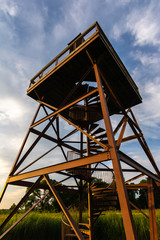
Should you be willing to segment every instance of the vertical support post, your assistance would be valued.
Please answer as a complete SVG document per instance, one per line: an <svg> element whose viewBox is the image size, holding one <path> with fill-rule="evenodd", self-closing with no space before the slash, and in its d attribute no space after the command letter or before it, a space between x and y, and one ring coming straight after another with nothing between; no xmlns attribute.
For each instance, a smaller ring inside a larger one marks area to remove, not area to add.
<svg viewBox="0 0 160 240"><path fill-rule="evenodd" d="M82 219L83 205L83 184L82 179L80 179L79 188L79 223L82 223ZM83 156L83 133L80 133L80 155L82 159Z"/></svg>
<svg viewBox="0 0 160 240"><path fill-rule="evenodd" d="M89 225L89 240L94 240L94 231L93 224L94 226L93 221L93 205L92 194L91 185L91 181L89 178L88 187L88 209ZM89 157L90 153L90 143L89 145L90 140L91 139L87 138L87 154ZM92 166L90 165L86 166L89 168ZM91 172L90 173L91 175Z"/></svg>
<svg viewBox="0 0 160 240"><path fill-rule="evenodd" d="M91 182L92 181L89 181L88 186L88 208L89 224L89 229L90 233L89 236L89 240L94 240L94 232L93 225L94 227L93 214L93 206L92 202L93 204L92 197Z"/></svg>
<svg viewBox="0 0 160 240"><path fill-rule="evenodd" d="M93 224L94 226L93 215L93 205L92 194L91 185L91 181L89 178L88 187L88 209L89 225L89 240L94 240L94 231ZM89 157L90 153L90 140L87 136L87 154ZM89 168L92 166L88 165L87 164L87 168ZM90 173L91 175L91 170Z"/></svg>
<svg viewBox="0 0 160 240"><path fill-rule="evenodd" d="M153 180L150 178L148 178L148 200L149 214L150 230L150 240L158 240L157 226L156 219L155 204L154 199L153 184Z"/></svg>
<svg viewBox="0 0 160 240"><path fill-rule="evenodd" d="M94 229L93 212L93 201L92 197L91 180L91 171L89 170L88 169L90 176L88 183L88 209L89 225L89 240L94 240ZM90 140L87 136L86 140L87 144L87 156L90 156ZM88 110L87 112L88 104L87 99L85 99L85 110L86 114L85 118L87 121L88 117ZM87 168L90 168L91 166L92 165L87 165ZM88 131L87 132L88 134Z"/></svg>
<svg viewBox="0 0 160 240"><path fill-rule="evenodd" d="M65 240L64 237L64 224L62 219L62 222L61 229L62 227L61 232L61 240Z"/></svg>
<svg viewBox="0 0 160 240"><path fill-rule="evenodd" d="M79 188L79 223L82 223L82 218L83 204L83 192L82 179L80 179Z"/></svg>
<svg viewBox="0 0 160 240"><path fill-rule="evenodd" d="M116 146L112 128L111 124L107 105L105 97L103 90L101 79L99 74L97 65L95 62L94 66L94 70L98 88L100 99L103 116L109 145L110 145L110 152L114 171L116 182L119 200L121 208L122 216L127 240L133 240L137 239L135 227L130 207L126 188L124 182L123 175L120 163L116 149Z"/></svg>

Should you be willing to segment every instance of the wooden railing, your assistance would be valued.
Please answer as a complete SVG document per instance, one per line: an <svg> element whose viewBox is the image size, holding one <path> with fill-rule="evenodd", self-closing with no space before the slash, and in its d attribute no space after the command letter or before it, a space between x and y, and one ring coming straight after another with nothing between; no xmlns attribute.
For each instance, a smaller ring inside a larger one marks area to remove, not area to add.
<svg viewBox="0 0 160 240"><path fill-rule="evenodd" d="M101 31L101 29L98 23L96 22L82 34L80 34L72 41L71 42L65 49L52 60L43 68L30 80L30 87L40 79L48 72L58 64L65 58L73 51L83 43L94 34L98 31Z"/></svg>

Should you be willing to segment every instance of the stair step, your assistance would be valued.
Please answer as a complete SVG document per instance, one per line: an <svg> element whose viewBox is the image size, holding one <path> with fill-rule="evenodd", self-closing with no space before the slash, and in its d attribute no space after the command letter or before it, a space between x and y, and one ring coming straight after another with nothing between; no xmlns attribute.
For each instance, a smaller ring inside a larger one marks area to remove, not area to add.
<svg viewBox="0 0 160 240"><path fill-rule="evenodd" d="M89 129L89 132L93 131L97 126L100 126L98 124L92 123Z"/></svg>
<svg viewBox="0 0 160 240"><path fill-rule="evenodd" d="M95 191L91 193L93 194L92 195L95 197L99 197L97 196L101 197L100 196L104 197L108 197L106 196L111 197L117 197L117 193L110 192L106 191Z"/></svg>
<svg viewBox="0 0 160 240"><path fill-rule="evenodd" d="M104 194L113 195L111 196L117 195L117 192L116 191L112 191L114 190L110 188L93 188L92 191L93 194L99 194L100 193L101 194L106 193Z"/></svg>
<svg viewBox="0 0 160 240"><path fill-rule="evenodd" d="M98 194L93 194L93 198L96 200L97 199L101 200L102 199L106 200L113 199L113 200L117 199L117 195L111 195L107 193L102 193L104 194L100 193L96 193Z"/></svg>
<svg viewBox="0 0 160 240"><path fill-rule="evenodd" d="M89 224L87 223L79 223L79 225L84 226L86 226L89 230Z"/></svg>
<svg viewBox="0 0 160 240"><path fill-rule="evenodd" d="M117 203L117 200L107 200L109 201L101 202L100 201L94 202L94 206L109 206L112 202L113 204Z"/></svg>
<svg viewBox="0 0 160 240"><path fill-rule="evenodd" d="M107 139L99 141L105 145L107 145L108 144L108 140Z"/></svg>
<svg viewBox="0 0 160 240"><path fill-rule="evenodd" d="M80 231L84 234L89 235L90 233L90 231L86 229L80 229Z"/></svg>
<svg viewBox="0 0 160 240"><path fill-rule="evenodd" d="M105 185L104 187L104 183L93 183L92 186L92 188L97 189L108 189L108 184L107 186Z"/></svg>
<svg viewBox="0 0 160 240"><path fill-rule="evenodd" d="M94 150L90 149L91 152L100 153L102 153L102 151L96 150L92 149Z"/></svg>
<svg viewBox="0 0 160 240"><path fill-rule="evenodd" d="M96 139L101 138L106 138L107 137L106 133L104 133L98 136L95 136Z"/></svg>
<svg viewBox="0 0 160 240"><path fill-rule="evenodd" d="M91 144L90 149L90 150L94 150L95 148L95 150L100 149L102 149L102 147L98 145L97 145L92 146Z"/></svg>
<svg viewBox="0 0 160 240"><path fill-rule="evenodd" d="M76 234L72 233L66 233L65 236L68 237L77 237Z"/></svg>
<svg viewBox="0 0 160 240"><path fill-rule="evenodd" d="M100 195L98 194L103 195L107 195L108 193L108 196L117 196L117 192L116 191L112 191L114 190L109 188L104 188L97 190L96 189L96 188L92 190L92 193L95 195Z"/></svg>
<svg viewBox="0 0 160 240"><path fill-rule="evenodd" d="M92 186L92 191L97 192L107 191L109 193L115 194L115 192L113 192L113 190L107 186L108 187L98 187L94 186L96 187Z"/></svg>
<svg viewBox="0 0 160 240"><path fill-rule="evenodd" d="M100 127L99 128L95 130L95 131L91 133L92 136L99 133L105 132L105 129L104 129Z"/></svg>
<svg viewBox="0 0 160 240"><path fill-rule="evenodd" d="M88 101L89 105L91 102L98 101L99 100L99 96L95 96L97 97L92 98L94 97L90 98L91 100Z"/></svg>
<svg viewBox="0 0 160 240"><path fill-rule="evenodd" d="M113 201L109 201L111 202L107 202L104 204L98 203L100 204L94 204L94 209L99 209L108 207L112 206L116 206L117 204L117 202Z"/></svg>
<svg viewBox="0 0 160 240"><path fill-rule="evenodd" d="M101 197L102 196L94 198L93 197L93 201L96 202L100 202L103 203L101 202L112 201L117 201L117 196L109 196Z"/></svg>

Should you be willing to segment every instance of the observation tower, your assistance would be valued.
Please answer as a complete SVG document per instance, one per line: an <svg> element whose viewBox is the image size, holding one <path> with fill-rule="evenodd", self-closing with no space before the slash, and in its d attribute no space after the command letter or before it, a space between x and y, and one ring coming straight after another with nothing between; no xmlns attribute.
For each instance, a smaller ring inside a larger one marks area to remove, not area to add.
<svg viewBox="0 0 160 240"><path fill-rule="evenodd" d="M73 239L85 239L94 240L94 223L103 212L117 207L119 201L125 232L127 240L138 239L131 211L131 205L149 218L150 226L150 240L158 240L154 203L154 197L153 190L158 190L160 179L160 172L146 142L141 130L131 108L142 102L137 86L97 22L91 27L71 41L66 48L31 79L27 95L36 101L39 105L6 182L0 197L1 201L9 184L31 188L20 201L15 208L0 226L1 231L18 210L33 191L37 188L48 190L36 204L20 219L0 236L0 240L41 201L51 192L63 211L62 226L62 240ZM127 189L139 189L148 188L148 195L149 217L128 200ZM135 161L132 157L122 151L123 145L136 140L154 170L153 172L147 169L141 159ZM60 194L64 191L72 192L79 195L79 202L75 205L79 212L79 223L77 224ZM127 184L143 176L147 176L149 182L145 184ZM83 222L83 214L84 206L87 206L88 216L88 222ZM53 184L53 178L64 185ZM41 184L42 180L46 181L47 185ZM88 196L86 204L84 195Z"/></svg>

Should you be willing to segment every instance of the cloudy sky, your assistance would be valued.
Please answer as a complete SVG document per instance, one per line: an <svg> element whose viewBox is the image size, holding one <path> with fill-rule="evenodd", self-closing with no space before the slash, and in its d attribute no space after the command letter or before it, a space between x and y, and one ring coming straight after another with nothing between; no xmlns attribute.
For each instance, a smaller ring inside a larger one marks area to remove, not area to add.
<svg viewBox="0 0 160 240"><path fill-rule="evenodd" d="M0 180L0 190L1 190L16 157L18 151L38 105L33 100L26 96L26 91L29 85L29 80L45 65L61 51L65 48L70 41L81 32L85 30L97 20L136 83L143 99L143 103L133 109L145 136L159 167L160 163L159 157L160 153L159 145L160 145L160 71L160 1L158 0L99 0L61 0L57 1L45 0L34 0L30 1L26 0L0 0ZM0 208L5 208L10 206L15 198L22 193L22 189L14 188L14 192L11 188L6 195L6 200L2 202Z"/></svg>

